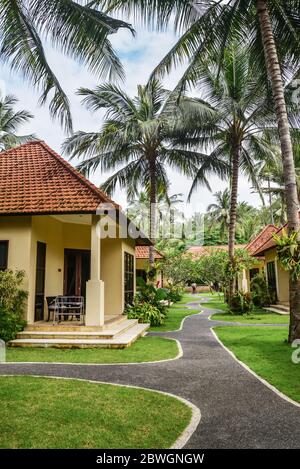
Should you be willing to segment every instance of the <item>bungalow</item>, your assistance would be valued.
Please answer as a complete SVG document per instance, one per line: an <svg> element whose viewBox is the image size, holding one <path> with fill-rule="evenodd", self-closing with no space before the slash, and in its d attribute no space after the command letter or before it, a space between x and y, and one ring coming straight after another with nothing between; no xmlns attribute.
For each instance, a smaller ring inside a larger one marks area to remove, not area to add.
<svg viewBox="0 0 300 469"><path fill-rule="evenodd" d="M263 256L258 256L256 257L255 253L273 236L271 235L279 229L272 224L268 224L251 242L245 247L249 254L255 257L255 261L251 268L243 271L243 274L239 280L239 289L246 291L250 291L251 281L255 275L264 273L265 264L265 260Z"/></svg>
<svg viewBox="0 0 300 469"><path fill-rule="evenodd" d="M146 281L147 277L147 273L150 269L149 258L149 246L137 246L135 250L136 260L136 277L144 279ZM163 287L163 273L161 269L156 270L156 283L159 287ZM154 251L154 256L155 262L161 262L164 260L164 256L156 248Z"/></svg>
<svg viewBox="0 0 300 469"><path fill-rule="evenodd" d="M269 288L275 295L278 305L283 307L283 309L287 309L289 302L289 273L283 269L277 259L277 254L276 243L272 235L274 233L279 236L281 235L284 228L287 229L287 225L273 231L266 241L253 252L253 256L264 260L265 273Z"/></svg>
<svg viewBox="0 0 300 469"><path fill-rule="evenodd" d="M0 269L24 270L25 274L24 288L29 292L25 316L29 330L44 332L50 329L47 299L61 296L70 297L74 296L84 298L84 327L77 328L78 333L97 332L108 327L120 335L121 329L116 325L122 323L128 329L130 325L122 315L125 305L132 300L135 293L135 247L152 245L122 213L121 208L42 141L33 141L1 153L0 158ZM134 320L135 334L141 334L145 329L144 325L138 325ZM109 219L112 226L101 228L104 219ZM60 332L65 323L49 330ZM115 236L111 235L111 227L115 228ZM130 229L135 232L135 236L129 235ZM103 231L108 230L109 234L103 235ZM53 344L49 339L46 345ZM68 326L72 321L65 321ZM31 333L31 340L35 340ZM19 337L19 341L26 340Z"/></svg>

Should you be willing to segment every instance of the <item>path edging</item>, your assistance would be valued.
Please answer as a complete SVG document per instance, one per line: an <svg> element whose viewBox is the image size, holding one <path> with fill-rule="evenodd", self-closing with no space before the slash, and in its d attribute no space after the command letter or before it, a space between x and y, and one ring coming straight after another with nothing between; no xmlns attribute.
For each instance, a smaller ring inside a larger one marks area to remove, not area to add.
<svg viewBox="0 0 300 469"><path fill-rule="evenodd" d="M173 444L169 449L182 449L187 443L197 428L200 423L201 419L201 412L199 408L191 402L181 397L174 394L159 390L138 386L107 382L93 380L89 380L81 378L65 377L54 376L32 375L12 375L0 374L0 376L5 377L24 377L24 376L36 378L52 379L73 380L95 384L111 385L112 386L135 389L139 389L160 394L168 396L176 399L180 401L190 408L192 412L192 416L190 422Z"/></svg>
<svg viewBox="0 0 300 469"><path fill-rule="evenodd" d="M1 364L9 365L11 364L16 365L20 364L25 365L29 364L30 365L39 364L58 365L62 365L93 366L115 366L117 365L122 366L137 365L156 364L174 361L182 358L183 354L183 350L180 341L174 338L169 338L169 337L165 339L176 341L178 349L178 354L173 358L153 361L139 362L132 362L124 363L120 362L116 363L83 363L73 362L75 363L69 362L48 362L44 361L40 362L37 361L33 362L5 362Z"/></svg>
<svg viewBox="0 0 300 469"><path fill-rule="evenodd" d="M290 398L286 395L280 391L274 386L268 382L268 381L261 377L255 372L247 365L236 357L236 355L228 348L227 348L219 338L213 328L210 328L211 331L213 335L217 341L223 348L225 350L229 353L232 357L237 362L252 375L268 388L272 391L278 396L289 403L299 408L300 408L300 403L297 402Z"/></svg>

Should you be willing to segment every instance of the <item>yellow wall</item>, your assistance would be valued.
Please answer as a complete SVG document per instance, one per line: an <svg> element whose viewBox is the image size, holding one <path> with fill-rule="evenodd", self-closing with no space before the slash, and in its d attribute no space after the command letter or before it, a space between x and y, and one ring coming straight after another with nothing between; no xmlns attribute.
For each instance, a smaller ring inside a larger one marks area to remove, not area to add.
<svg viewBox="0 0 300 469"><path fill-rule="evenodd" d="M31 243L31 217L0 217L0 240L9 240L8 255L8 268L14 270L21 270L25 271L26 275L23 286L26 291L28 291L30 286L29 283L30 260ZM30 303L28 299L26 310L26 318L30 309Z"/></svg>
<svg viewBox="0 0 300 469"><path fill-rule="evenodd" d="M136 269L139 270L145 270L147 273L149 270L149 263L148 259L136 259ZM157 272L156 282L160 282L160 285L162 288L163 284L163 278L162 273L159 269Z"/></svg>
<svg viewBox="0 0 300 469"><path fill-rule="evenodd" d="M90 249L91 241L91 227L87 225L82 225L71 223L63 223L50 216L35 216L31 217L14 217L0 218L0 240L9 240L8 268L15 270L23 270L27 273L24 285L29 294L26 318L29 323L34 322L35 287L36 267L37 241L46 243L45 297L63 294L64 272L64 249ZM135 255L135 244L134 240L110 239L102 239L101 244L101 278L104 282L105 315L117 315L123 313L124 297L124 251Z"/></svg>

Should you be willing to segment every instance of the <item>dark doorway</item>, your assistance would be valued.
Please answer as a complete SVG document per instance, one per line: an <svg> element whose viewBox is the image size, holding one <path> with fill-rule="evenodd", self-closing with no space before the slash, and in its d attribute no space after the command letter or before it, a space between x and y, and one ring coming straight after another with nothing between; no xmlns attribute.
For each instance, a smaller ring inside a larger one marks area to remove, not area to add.
<svg viewBox="0 0 300 469"><path fill-rule="evenodd" d="M64 295L69 296L81 296L86 297L86 283L90 278L90 259L91 255L90 251L86 250L77 250L65 249L64 262Z"/></svg>
<svg viewBox="0 0 300 469"><path fill-rule="evenodd" d="M267 275L268 287L269 291L273 296L275 301L277 301L277 290L276 273L275 262L268 262L267 265Z"/></svg>
<svg viewBox="0 0 300 469"><path fill-rule="evenodd" d="M46 258L46 244L38 241L37 246L36 271L35 304L35 321L40 321L44 319L44 309L45 287L45 280Z"/></svg>

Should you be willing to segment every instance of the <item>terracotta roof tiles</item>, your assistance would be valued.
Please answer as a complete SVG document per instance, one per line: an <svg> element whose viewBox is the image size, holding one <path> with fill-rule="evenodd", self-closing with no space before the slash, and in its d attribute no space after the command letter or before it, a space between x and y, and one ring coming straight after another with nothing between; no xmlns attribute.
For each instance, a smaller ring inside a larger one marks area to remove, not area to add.
<svg viewBox="0 0 300 469"><path fill-rule="evenodd" d="M0 153L0 215L7 215L65 213L94 213L100 203L112 203L115 207L120 208L114 202L75 169L64 159L55 152L42 141L33 141Z"/></svg>

